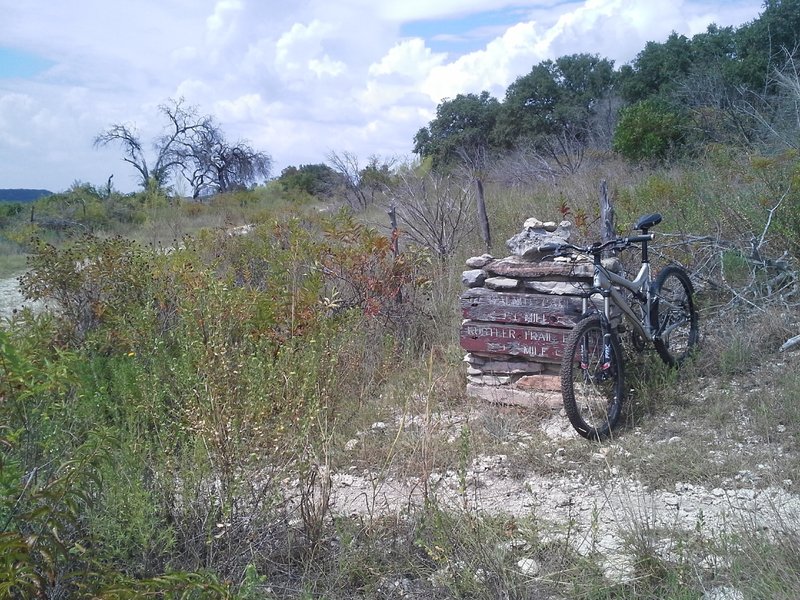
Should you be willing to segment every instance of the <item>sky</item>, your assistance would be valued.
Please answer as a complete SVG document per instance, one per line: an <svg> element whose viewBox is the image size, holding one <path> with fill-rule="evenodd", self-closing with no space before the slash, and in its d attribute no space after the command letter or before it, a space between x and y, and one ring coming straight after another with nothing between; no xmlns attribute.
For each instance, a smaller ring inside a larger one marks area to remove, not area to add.
<svg viewBox="0 0 800 600"><path fill-rule="evenodd" d="M135 128L148 149L164 125L157 107L177 98L215 118L230 141L243 141L272 156L274 177L286 166L325 163L332 152L353 154L364 165L371 155L403 161L412 157L413 135L435 117L436 107L445 99L486 90L501 101L509 84L543 60L585 52L613 60L617 67L632 61L648 41L664 41L672 31L691 37L706 30L709 24L740 26L759 17L762 0L121 0L0 0L0 188L34 188L62 192L78 181L104 186L110 174L119 192L136 191L135 169L123 162L120 147L94 148L95 135L118 122Z"/></svg>

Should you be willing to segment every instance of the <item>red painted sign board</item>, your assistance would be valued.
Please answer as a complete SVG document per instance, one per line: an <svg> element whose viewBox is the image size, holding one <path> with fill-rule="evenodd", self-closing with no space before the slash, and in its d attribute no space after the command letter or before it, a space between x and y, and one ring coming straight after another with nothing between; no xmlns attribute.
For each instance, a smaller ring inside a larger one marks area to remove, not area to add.
<svg viewBox="0 0 800 600"><path fill-rule="evenodd" d="M524 357L531 360L560 362L567 337L571 329L548 327L542 327L481 322L477 321L466 321L461 325L460 338L460 346L470 352L477 352Z"/></svg>
<svg viewBox="0 0 800 600"><path fill-rule="evenodd" d="M463 317L470 320L497 323L505 323L572 328L580 318L582 313L582 301L575 297L541 294L498 292L482 288L475 288L465 291L461 296L460 301Z"/></svg>

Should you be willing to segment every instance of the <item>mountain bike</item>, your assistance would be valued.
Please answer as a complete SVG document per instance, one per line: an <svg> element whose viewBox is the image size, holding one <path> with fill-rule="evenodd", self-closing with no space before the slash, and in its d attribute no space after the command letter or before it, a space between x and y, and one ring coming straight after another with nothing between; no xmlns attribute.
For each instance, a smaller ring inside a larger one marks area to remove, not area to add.
<svg viewBox="0 0 800 600"><path fill-rule="evenodd" d="M652 281L647 244L655 238L648 230L661 222L661 214L655 213L640 217L634 227L641 234L580 246L569 244L544 244L538 248L540 252L569 258L574 261L581 255L592 257L594 267L591 287L583 296L583 315L567 338L561 368L561 388L565 411L572 425L581 436L598 441L607 438L619 421L627 395L624 379L623 357L620 335L626 322L630 324L634 350L643 351L646 342L651 342L664 362L671 366L679 366L693 350L699 340L699 329L693 287L687 273L679 267L672 265L665 267ZM602 260L606 251L621 251L641 243L641 267L634 279L628 279Z"/></svg>

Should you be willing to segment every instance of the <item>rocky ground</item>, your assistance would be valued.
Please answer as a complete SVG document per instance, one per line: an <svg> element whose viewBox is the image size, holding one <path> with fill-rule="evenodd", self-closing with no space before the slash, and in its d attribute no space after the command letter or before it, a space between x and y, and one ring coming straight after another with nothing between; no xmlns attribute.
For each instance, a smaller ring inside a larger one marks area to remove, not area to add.
<svg viewBox="0 0 800 600"><path fill-rule="evenodd" d="M36 308L40 306L38 303L29 302L25 302L24 298L19 289L18 275L13 277L5 278L0 279L0 319L10 317L14 311L26 306Z"/></svg>
<svg viewBox="0 0 800 600"><path fill-rule="evenodd" d="M700 431L652 429L628 428L615 440L601 444L587 442L573 432L562 410L554 409L527 422L536 426L514 428L470 455L463 465L410 473L404 468L374 472L359 461L333 469L331 499L335 513L354 516L400 514L420 505L425 493L433 494L438 501L457 510L535 520L542 540L567 541L577 553L596 559L610 581L624 582L635 576L633 549L636 539L645 540L654 554L667 561L689 561L704 569L712 569L729 559L716 551L721 531L783 531L800 525L800 501L791 473L781 474L770 456L785 456L788 451L777 446L764 449L757 440L748 443L746 433L726 441L711 431ZM361 448L375 443L387 445L400 436L436 437L442 445L459 445L464 428L471 428L473 437L487 419L496 420L500 408L474 400L461 411L450 409L434 416L397 415L394 422L376 422L349 441L346 448L356 456ZM740 471L697 477L698 468L687 469L687 480L680 481L680 464L656 485L657 477L637 477L638 465L645 464L631 453L670 453L697 442L699 436L709 437L709 466L733 455L747 456ZM715 590L708 598L740 598L736 590ZM527 560L523 539L516 549L521 563ZM525 568L539 568L527 562Z"/></svg>
<svg viewBox="0 0 800 600"><path fill-rule="evenodd" d="M18 282L16 278L12 278L0 279L0 318L10 316L13 310L21 306L23 302L23 298L19 291Z"/></svg>
<svg viewBox="0 0 800 600"><path fill-rule="evenodd" d="M674 411L668 408L645 416L650 425L625 427L614 440L601 444L587 442L573 431L560 407L539 411L493 405L476 399L462 399L441 410L391 411L354 434L331 469L331 508L335 514L363 517L406 513L422 504L426 494L454 510L536 521L539 539L566 542L580 555L593 557L611 582L625 582L635 576L633 550L639 538L654 554L670 562L688 561L709 571L729 560L719 549L719 533L739 530L770 532L800 531L800 498L791 459L799 451L791 422L768 424L769 435L754 430L754 416L746 409L747 397L773 393L771 383L778 375L800 368L800 352L795 351L769 363L769 368L734 380L695 379L693 397ZM8 317L23 301L16 278L0 279L0 317ZM459 458L447 461L392 456L392 447L404 444ZM527 554L527 540L510 538L508 544L522 570L535 574L539 567ZM726 406L727 433L710 418L695 418L705 410L713 411L712 393ZM707 599L732 600L743 596L736 589L718 588L706 594ZM468 448L462 449L465 430L469 432ZM672 462L663 475L657 470ZM372 451L380 460L369 461Z"/></svg>

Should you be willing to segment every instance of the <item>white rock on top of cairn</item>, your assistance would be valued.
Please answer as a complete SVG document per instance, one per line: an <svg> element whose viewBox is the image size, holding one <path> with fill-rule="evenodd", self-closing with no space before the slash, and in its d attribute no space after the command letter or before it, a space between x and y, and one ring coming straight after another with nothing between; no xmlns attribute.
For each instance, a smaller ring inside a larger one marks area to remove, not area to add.
<svg viewBox="0 0 800 600"><path fill-rule="evenodd" d="M563 244L568 243L572 234L572 223L565 220L557 225L553 222L543 222L535 218L530 218L525 221L522 231L506 241L507 246L513 255L534 261L542 260L547 255L539 252L538 247L545 244Z"/></svg>
<svg viewBox="0 0 800 600"><path fill-rule="evenodd" d="M484 286L490 289L500 291L510 291L516 289L520 283L518 279L506 277L491 277L484 280Z"/></svg>

